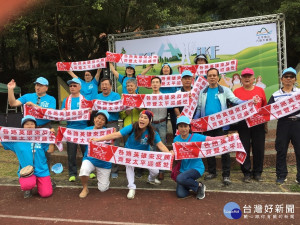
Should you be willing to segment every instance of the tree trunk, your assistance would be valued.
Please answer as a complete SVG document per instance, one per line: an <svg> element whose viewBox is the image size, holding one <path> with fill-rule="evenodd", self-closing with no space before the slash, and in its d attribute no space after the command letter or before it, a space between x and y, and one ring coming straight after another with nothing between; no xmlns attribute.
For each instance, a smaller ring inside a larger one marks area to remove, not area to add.
<svg viewBox="0 0 300 225"><path fill-rule="evenodd" d="M41 60L42 42L42 34L40 25L38 25L37 28L37 39L38 37L37 41L38 49L37 54L38 66L39 68L42 63Z"/></svg>
<svg viewBox="0 0 300 225"><path fill-rule="evenodd" d="M28 26L26 28L26 32L28 44L28 53L29 59L30 69L34 69L33 63L32 50L32 42L30 34L31 28L32 27Z"/></svg>

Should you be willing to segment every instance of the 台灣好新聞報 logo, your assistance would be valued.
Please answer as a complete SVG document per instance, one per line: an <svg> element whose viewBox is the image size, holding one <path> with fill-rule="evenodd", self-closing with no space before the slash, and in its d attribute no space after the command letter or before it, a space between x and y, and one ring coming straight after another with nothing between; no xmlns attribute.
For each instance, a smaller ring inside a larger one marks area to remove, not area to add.
<svg viewBox="0 0 300 225"><path fill-rule="evenodd" d="M224 207L223 212L225 216L229 219L238 219L242 216L242 212L239 205L237 203L233 202L231 202L227 203Z"/></svg>

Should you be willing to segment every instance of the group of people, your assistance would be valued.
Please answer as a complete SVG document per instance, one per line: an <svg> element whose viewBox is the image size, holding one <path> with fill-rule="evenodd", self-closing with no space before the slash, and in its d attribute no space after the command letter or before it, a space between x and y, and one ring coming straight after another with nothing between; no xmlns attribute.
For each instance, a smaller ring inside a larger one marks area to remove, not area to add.
<svg viewBox="0 0 300 225"><path fill-rule="evenodd" d="M115 127L115 132L106 136L90 138L90 141L102 141L115 140L114 144L119 145L118 140L123 138L126 148L138 150L172 152L166 146L167 123L169 117L171 124L175 142L198 142L216 140L228 135L229 125L199 134L191 132L191 120L185 116L181 116L183 106L178 108L144 109L138 108L130 109L120 112L109 112L102 110L95 112L93 119L93 126L88 126L87 121L67 121L67 128L83 130L101 129ZM231 106L243 103L248 100L254 99L257 109L299 92L294 86L296 80L296 70L288 67L281 75L282 88L273 94L268 103L264 91L261 87L254 86L255 78L254 71L248 67L241 71L241 80L242 86L232 92L229 88L219 84L220 76L219 71L215 68L210 68L207 72L206 77L208 84L205 88L201 90L198 99L198 105L193 118L195 119L221 112ZM34 165L34 176L29 180L20 176L20 188L24 191L24 197L30 197L32 188L37 185L39 196L46 197L51 195L55 183L51 182L49 170L50 154L54 149L52 144L30 144L2 143L4 148L15 152L20 163L20 169L28 165ZM68 72L73 78L67 82L70 90L70 95L63 102L60 109L71 110L81 109L81 99L112 101L121 99L120 95L112 90L112 80L108 78L101 78L100 83L101 93L98 93L98 85L101 69L98 69L94 79L90 72L85 72L84 81L72 72ZM252 178L258 182L262 181L266 124L263 124L248 128L246 121L240 121L236 127L247 155L246 159L241 168L244 175L243 181L248 184ZM298 112L282 118L278 121L275 147L277 152L276 165L277 184L284 184L287 175L286 156L290 140L294 146L297 163L297 174L296 181L300 184L300 147L298 138L300 126L300 118ZM190 195L190 190L195 191L197 199L204 199L206 187L203 183L196 180L203 175L205 180L217 178L216 161L215 157L207 157L208 173L204 176L205 169L202 159L183 159L180 166L180 173L176 179L177 184L176 193L179 198L184 198ZM88 178L98 177L98 189L102 192L109 188L110 178L118 178L118 165L117 165L87 156L88 146L80 145L83 159L79 174L83 187L79 197L84 199L88 194ZM47 94L49 83L47 79L40 77L35 80L35 92L16 99L13 91L16 86L14 79L8 83L8 101L11 106L18 106L25 105L56 109L56 102L55 98ZM194 76L190 71L186 70L181 73L182 87L177 90L175 87L161 87L161 80L158 75L151 79L152 94L161 94L192 91ZM121 84L123 93L134 94L138 93L135 69L134 65L126 65L125 75L119 74L111 63L110 70ZM67 142L69 182L75 182L78 174L76 160L77 144ZM129 191L127 195L127 199L133 199L136 192L135 178L141 178L141 169L126 165L126 173ZM22 118L22 127L30 129L39 128L51 128L51 121L36 119L30 116ZM222 182L226 185L231 184L230 173L230 155L227 153L222 155ZM149 169L148 184L159 185L164 178L164 172L157 169ZM170 63L164 63L161 68L160 75L172 75L172 69ZM200 54L194 60L196 64L204 64L208 63L206 55ZM124 122L124 126L120 131L118 123L120 117ZM141 74L146 74L154 65L149 65ZM253 166L251 168L250 149L252 149L253 159ZM175 135L177 130L179 135Z"/></svg>

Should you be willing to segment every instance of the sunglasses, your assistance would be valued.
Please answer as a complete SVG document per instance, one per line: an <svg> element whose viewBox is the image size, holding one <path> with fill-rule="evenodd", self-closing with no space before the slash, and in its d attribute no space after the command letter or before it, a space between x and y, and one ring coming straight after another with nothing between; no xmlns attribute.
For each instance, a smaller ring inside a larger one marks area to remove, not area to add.
<svg viewBox="0 0 300 225"><path fill-rule="evenodd" d="M41 98L39 97L38 96L36 105L39 105L40 103Z"/></svg>
<svg viewBox="0 0 300 225"><path fill-rule="evenodd" d="M292 75L289 76L287 75L282 77L287 79L289 78L292 79L296 77Z"/></svg>
<svg viewBox="0 0 300 225"><path fill-rule="evenodd" d="M72 85L69 85L69 87L76 87L78 86L74 84L70 84Z"/></svg>

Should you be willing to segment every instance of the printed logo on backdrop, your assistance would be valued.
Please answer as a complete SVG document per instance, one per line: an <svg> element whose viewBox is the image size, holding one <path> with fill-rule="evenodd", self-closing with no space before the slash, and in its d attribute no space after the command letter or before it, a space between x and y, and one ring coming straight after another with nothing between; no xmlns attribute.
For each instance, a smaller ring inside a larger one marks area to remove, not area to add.
<svg viewBox="0 0 300 225"><path fill-rule="evenodd" d="M225 216L229 219L237 219L241 218L242 214L242 212L239 205L237 203L233 202L231 202L227 203L224 207L223 212Z"/></svg>
<svg viewBox="0 0 300 225"><path fill-rule="evenodd" d="M270 35L272 34L272 30L268 31L270 30L268 30L264 27L262 27L261 30L257 31L256 35L257 37L256 43L257 42L270 42L272 41L272 37Z"/></svg>

